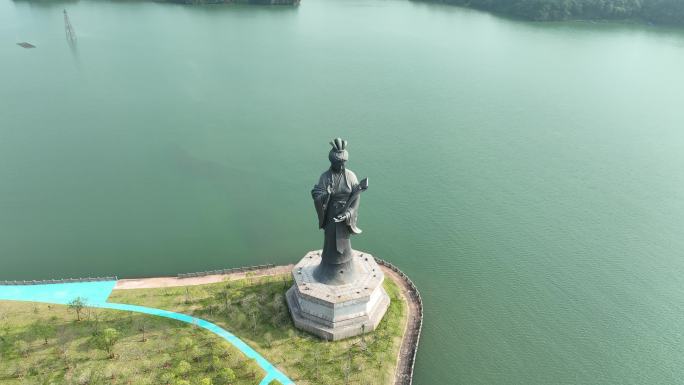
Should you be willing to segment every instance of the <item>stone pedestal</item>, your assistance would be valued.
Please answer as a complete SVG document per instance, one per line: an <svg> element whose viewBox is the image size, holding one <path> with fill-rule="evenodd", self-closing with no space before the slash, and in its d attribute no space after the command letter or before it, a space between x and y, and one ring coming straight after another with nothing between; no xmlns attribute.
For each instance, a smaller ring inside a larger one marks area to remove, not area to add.
<svg viewBox="0 0 684 385"><path fill-rule="evenodd" d="M382 319L389 305L389 297L383 287L384 274L371 255L363 252L354 251L353 261L357 275L352 283L340 285L328 285L318 282L314 277L314 271L321 262L321 250L308 252L293 269L294 285L285 293L290 312L296 327L328 340L338 340L374 330Z"/></svg>

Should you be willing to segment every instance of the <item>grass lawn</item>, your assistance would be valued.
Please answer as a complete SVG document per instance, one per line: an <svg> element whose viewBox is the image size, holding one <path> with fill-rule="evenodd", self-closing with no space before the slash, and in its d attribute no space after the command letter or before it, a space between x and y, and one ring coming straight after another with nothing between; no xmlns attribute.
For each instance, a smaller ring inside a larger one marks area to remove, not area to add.
<svg viewBox="0 0 684 385"><path fill-rule="evenodd" d="M365 335L335 342L327 342L294 328L283 294L292 284L292 278L288 275L243 279L204 285L169 288L122 290L114 290L108 301L154 307L191 315L216 323L245 341L299 385L330 385L347 384L370 385L393 385L396 360L407 315L407 305L398 287L390 278L386 278L384 285L391 299L391 306L377 330Z"/></svg>
<svg viewBox="0 0 684 385"><path fill-rule="evenodd" d="M68 310L67 306L25 302L0 301L0 385L35 384L39 385L60 384L78 385L123 384L215 385L230 384L258 384L264 375L263 370L223 339L205 330L183 322L142 314L112 310L86 308L78 322L75 313Z"/></svg>

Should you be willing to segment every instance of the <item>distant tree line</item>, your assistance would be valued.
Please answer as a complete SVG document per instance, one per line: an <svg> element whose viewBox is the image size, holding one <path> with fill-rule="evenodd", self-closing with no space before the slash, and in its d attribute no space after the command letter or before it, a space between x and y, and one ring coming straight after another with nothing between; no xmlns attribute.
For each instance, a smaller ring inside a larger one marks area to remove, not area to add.
<svg viewBox="0 0 684 385"><path fill-rule="evenodd" d="M164 1L176 3L193 4L219 4L228 3L243 4L266 5L293 5L298 4L300 0L160 0Z"/></svg>
<svg viewBox="0 0 684 385"><path fill-rule="evenodd" d="M543 21L582 20L639 20L655 24L684 25L684 0L426 0L446 3L504 14L528 20Z"/></svg>

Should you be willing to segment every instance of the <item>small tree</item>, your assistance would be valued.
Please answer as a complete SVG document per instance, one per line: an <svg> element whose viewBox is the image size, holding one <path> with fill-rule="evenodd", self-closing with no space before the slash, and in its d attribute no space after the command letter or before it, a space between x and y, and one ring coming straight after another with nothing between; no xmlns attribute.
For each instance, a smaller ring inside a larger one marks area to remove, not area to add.
<svg viewBox="0 0 684 385"><path fill-rule="evenodd" d="M29 365L27 363L19 361L13 368L10 369L10 375L15 378L20 379L27 375Z"/></svg>
<svg viewBox="0 0 684 385"><path fill-rule="evenodd" d="M240 328L249 326L247 324L247 321L248 323L247 317L243 312L237 312L233 318L233 322Z"/></svg>
<svg viewBox="0 0 684 385"><path fill-rule="evenodd" d="M115 357L113 350L115 344L119 341L120 335L116 329L112 328L106 328L101 332L95 335L94 334L92 341L96 348L106 351L108 353L108 357L111 359Z"/></svg>
<svg viewBox="0 0 684 385"><path fill-rule="evenodd" d="M208 368L210 371L214 371L214 372L222 368L223 364L222 360L217 356L213 355L211 355L208 360Z"/></svg>
<svg viewBox="0 0 684 385"><path fill-rule="evenodd" d="M251 322L253 330L253 334L256 335L258 323L258 313L256 309L252 308L249 311L249 315Z"/></svg>
<svg viewBox="0 0 684 385"><path fill-rule="evenodd" d="M196 345L194 345L190 350L189 355L190 353L190 356L194 362L198 362L200 361L202 356L202 352L200 348Z"/></svg>
<svg viewBox="0 0 684 385"><path fill-rule="evenodd" d="M191 303L191 299L189 289L186 285L185 290L185 299L184 303L186 304L190 304Z"/></svg>
<svg viewBox="0 0 684 385"><path fill-rule="evenodd" d="M189 354L192 349L195 345L195 344L192 338L188 337L183 337L179 340L178 344L178 348L184 352L186 356L186 358L189 358Z"/></svg>
<svg viewBox="0 0 684 385"><path fill-rule="evenodd" d="M54 337L56 333L55 328L51 325L41 320L36 320L30 327L31 334L44 341L44 345L48 345L48 339Z"/></svg>
<svg viewBox="0 0 684 385"><path fill-rule="evenodd" d="M215 296L217 300L223 303L225 312L227 313L229 308L229 301L230 297L229 296L229 292L224 288L217 292L216 292Z"/></svg>
<svg viewBox="0 0 684 385"><path fill-rule="evenodd" d="M18 340L14 342L14 348L17 352L17 353L23 357L27 357L29 353L29 345L26 341L22 340Z"/></svg>
<svg viewBox="0 0 684 385"><path fill-rule="evenodd" d="M180 377L184 377L190 372L192 368L191 364L186 361L182 360L177 364L177 365L174 371L175 375Z"/></svg>
<svg viewBox="0 0 684 385"><path fill-rule="evenodd" d="M315 344L313 345L312 360L313 366L315 369L314 379L319 379L320 375L320 369L321 363L320 365L321 358L322 360L321 353L322 353L320 349L319 344Z"/></svg>
<svg viewBox="0 0 684 385"><path fill-rule="evenodd" d="M243 291L239 290L236 290L231 293L230 292L230 297L231 301L236 301L241 300L244 298L244 294Z"/></svg>
<svg viewBox="0 0 684 385"><path fill-rule="evenodd" d="M222 368L219 372L217 376L215 378L215 384L220 385L228 385L232 383L236 380L236 376L233 370L229 368Z"/></svg>
<svg viewBox="0 0 684 385"><path fill-rule="evenodd" d="M344 379L344 384L347 385L350 383L350 379L353 369L352 365L353 361L353 353L354 345L350 343L350 344L347 351L348 355L347 360L343 367Z"/></svg>
<svg viewBox="0 0 684 385"><path fill-rule="evenodd" d="M142 321L141 321L139 330L142 334L142 338L141 342L145 342L147 341L146 334L146 325L144 320Z"/></svg>
<svg viewBox="0 0 684 385"><path fill-rule="evenodd" d="M279 328L284 319L286 319L286 310L284 302L281 294L275 294L270 304L270 306L272 309L271 323L274 328Z"/></svg>
<svg viewBox="0 0 684 385"><path fill-rule="evenodd" d="M214 354L217 344L217 342L215 338L210 338L206 341L205 345L206 349L207 350L209 354Z"/></svg>
<svg viewBox="0 0 684 385"><path fill-rule="evenodd" d="M171 372L165 372L160 375L160 379L162 384L170 384L175 379L175 375Z"/></svg>
<svg viewBox="0 0 684 385"><path fill-rule="evenodd" d="M4 323L0 324L0 342L4 343L7 342L7 336L9 335L10 327L8 324L3 322Z"/></svg>
<svg viewBox="0 0 684 385"><path fill-rule="evenodd" d="M86 306L85 298L77 297L75 299L68 303L68 309L75 312L77 316L77 321L81 321L81 314Z"/></svg>
<svg viewBox="0 0 684 385"><path fill-rule="evenodd" d="M100 331L100 324L99 313L93 309L92 310L92 314L94 322L93 323L93 334L98 334Z"/></svg>
<svg viewBox="0 0 684 385"><path fill-rule="evenodd" d="M267 347L270 348L272 347L273 341L274 340L272 335L270 332L266 332L264 335L264 339Z"/></svg>

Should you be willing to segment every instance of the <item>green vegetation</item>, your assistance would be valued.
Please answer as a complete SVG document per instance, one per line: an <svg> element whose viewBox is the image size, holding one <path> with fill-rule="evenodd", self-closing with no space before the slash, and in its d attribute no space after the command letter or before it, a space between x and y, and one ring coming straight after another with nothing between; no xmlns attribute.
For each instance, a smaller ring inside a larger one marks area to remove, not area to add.
<svg viewBox="0 0 684 385"><path fill-rule="evenodd" d="M326 342L293 328L283 293L292 285L289 275L259 278L251 277L240 280L186 287L114 291L109 301L141 305L175 311L211 321L230 331L248 343L279 368L299 385L319 384L323 385L338 384L388 385L393 383L396 360L407 315L407 307L396 284L389 279L385 279L385 287L392 301L389 309L378 329L365 335L337 342Z"/></svg>
<svg viewBox="0 0 684 385"><path fill-rule="evenodd" d="M77 317L77 321L81 321L81 312L84 310L85 306L85 301L80 297L78 297L73 300L67 304L69 310L75 312Z"/></svg>
<svg viewBox="0 0 684 385"><path fill-rule="evenodd" d="M657 24L684 25L684 0L433 0L436 1L509 15L520 18L539 21L568 20L638 20Z"/></svg>
<svg viewBox="0 0 684 385"><path fill-rule="evenodd" d="M81 299L64 306L0 300L0 383L4 385L33 384L89 384L236 385L257 384L265 374L257 365L221 338L205 330L189 324L164 318L129 312L89 308ZM379 385L392 384L407 308L398 288L389 278L384 285L393 301L378 330L363 336L337 342L326 342L295 329L292 325L283 295L292 282L288 276L245 279L207 285L160 289L122 290L115 291L109 301L144 305L186 313L212 321L237 335L259 351L300 385L313 384L358 384Z"/></svg>
<svg viewBox="0 0 684 385"><path fill-rule="evenodd" d="M257 365L221 338L205 330L189 324L164 318L128 312L88 308L84 303L67 306L5 301L0 301L0 385L53 384L97 385L101 384L210 385L237 385L258 384L265 374Z"/></svg>

